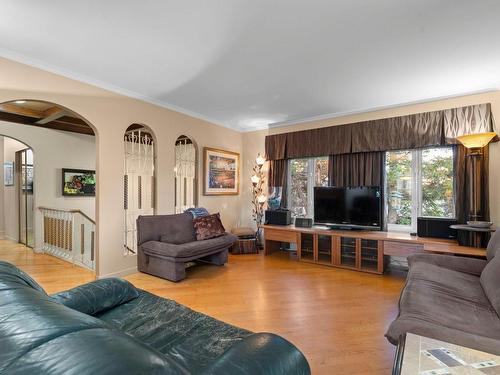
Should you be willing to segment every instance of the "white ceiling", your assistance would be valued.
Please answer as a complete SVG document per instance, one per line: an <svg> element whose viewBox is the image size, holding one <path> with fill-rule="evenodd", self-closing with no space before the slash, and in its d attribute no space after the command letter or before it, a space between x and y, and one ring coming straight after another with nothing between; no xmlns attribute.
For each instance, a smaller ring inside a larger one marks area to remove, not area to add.
<svg viewBox="0 0 500 375"><path fill-rule="evenodd" d="M239 130L253 130L274 123L329 115L333 116L449 96L500 88L500 0L494 0L146 0L94 0L78 1L56 0L3 0L0 4L0 55L178 110Z"/></svg>

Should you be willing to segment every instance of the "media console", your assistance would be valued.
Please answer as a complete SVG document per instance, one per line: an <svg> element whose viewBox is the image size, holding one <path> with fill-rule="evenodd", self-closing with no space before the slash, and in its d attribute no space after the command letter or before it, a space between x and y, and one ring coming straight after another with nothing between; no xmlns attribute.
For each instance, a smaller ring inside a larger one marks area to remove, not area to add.
<svg viewBox="0 0 500 375"><path fill-rule="evenodd" d="M264 232L264 254L268 255L275 251L280 249L281 243L289 243L296 244L298 257L300 261L373 273L382 274L385 268L387 256L407 256L415 253L428 252L455 255L462 255L483 258L487 255L484 249L471 247L459 246L456 241L412 236L406 233L375 231L334 230L318 227L306 228L296 227L292 225L287 226L273 225L260 225Z"/></svg>

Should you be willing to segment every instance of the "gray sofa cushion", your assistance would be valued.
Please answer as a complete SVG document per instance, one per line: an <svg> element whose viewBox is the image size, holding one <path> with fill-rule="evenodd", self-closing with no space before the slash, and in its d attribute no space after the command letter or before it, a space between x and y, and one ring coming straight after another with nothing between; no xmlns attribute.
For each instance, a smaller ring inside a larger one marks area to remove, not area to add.
<svg viewBox="0 0 500 375"><path fill-rule="evenodd" d="M196 238L192 221L193 219L191 213L181 213L183 214L165 215L158 215L140 216L137 221L138 233L138 243L139 245L148 241L160 241L175 244L179 244L196 241Z"/></svg>
<svg viewBox="0 0 500 375"><path fill-rule="evenodd" d="M495 256L487 265L483 271L480 278L480 282L487 297L489 301L497 313L500 318L500 256Z"/></svg>
<svg viewBox="0 0 500 375"><path fill-rule="evenodd" d="M487 261L483 259L471 258L465 257L436 254L422 253L420 254L414 254L408 257L408 264L411 268L413 264L422 263L432 264L436 266L477 276L479 277L487 264Z"/></svg>
<svg viewBox="0 0 500 375"><path fill-rule="evenodd" d="M400 301L400 315L391 325L386 335L391 343L396 343L400 335L406 332L410 332L455 343L474 348L485 349L480 342L482 337L500 340L500 321L498 316L485 295L478 276L444 268L425 262L415 262L411 265L407 283L402 293Z"/></svg>
<svg viewBox="0 0 500 375"><path fill-rule="evenodd" d="M497 252L500 248L500 230L497 230L492 236L488 244L487 248L487 252L486 256L488 261L491 261L494 257Z"/></svg>
<svg viewBox="0 0 500 375"><path fill-rule="evenodd" d="M169 243L154 241L150 241L143 244L142 247L146 253L177 258L188 258L214 250L227 248L233 244L237 239L233 234L226 234L216 238L200 241L195 241L178 245Z"/></svg>

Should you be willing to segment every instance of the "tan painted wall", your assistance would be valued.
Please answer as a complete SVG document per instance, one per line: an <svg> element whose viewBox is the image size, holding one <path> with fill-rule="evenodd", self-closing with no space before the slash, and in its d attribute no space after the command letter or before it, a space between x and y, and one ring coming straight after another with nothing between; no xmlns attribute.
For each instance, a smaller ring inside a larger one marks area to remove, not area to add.
<svg viewBox="0 0 500 375"><path fill-rule="evenodd" d="M307 122L263 131L240 133L173 111L124 96L15 62L0 58L0 102L22 99L34 99L50 101L66 107L78 113L94 125L97 132L97 176L98 182L97 195L98 205L96 214L97 222L106 224L98 226L98 276L105 276L123 274L136 270L136 258L122 256L123 230L122 190L123 158L122 134L131 123L144 123L154 131L157 141L158 213L172 213L174 208L174 142L181 133L190 137L199 145L200 159L203 146L222 148L242 153L241 193L237 196L199 197L199 205L207 207L211 211L220 211L226 228L239 224L246 225L252 224L251 213L251 188L249 180L254 159L258 152L264 153L264 135L408 114L487 102L492 102L493 117L500 120L500 92L482 94L405 106L326 120ZM492 219L500 223L500 200L494 198L500 194L500 144L495 144L491 147L490 186ZM202 192L201 167L199 191Z"/></svg>
<svg viewBox="0 0 500 375"><path fill-rule="evenodd" d="M177 137L183 133L195 140L200 149L204 146L222 148L238 152L242 152L242 138L240 133L173 111L114 93L86 84L5 59L0 58L0 102L22 99L35 99L53 102L73 110L88 120L97 130L97 222L102 223L97 230L98 260L98 276L120 275L136 270L136 258L122 256L123 232L123 207L122 188L124 159L123 152L123 133L131 123L144 123L154 131L157 141L157 191L158 213L172 213L174 208L174 185L173 181L174 155L174 144ZM208 197L200 196L199 204L213 211L220 211L225 226L230 228L240 220L240 196L228 196Z"/></svg>
<svg viewBox="0 0 500 375"><path fill-rule="evenodd" d="M5 161L14 161L15 151L31 146L34 152L34 194L27 197L34 199L35 206L40 206L63 209L79 209L92 218L95 218L95 197L62 197L61 177L63 168L89 169L94 171L96 163L95 140L94 136L66 132L31 126L22 126L18 124L0 121L0 134L7 134L14 139L1 137L5 142ZM4 187L5 211L5 237L17 239L18 235L17 202L14 187ZM36 209L34 213L35 241L34 245L36 250L41 250L43 243L43 219L40 211ZM10 160L6 159L9 154Z"/></svg>
<svg viewBox="0 0 500 375"><path fill-rule="evenodd" d="M496 119L496 131L500 133L500 91L493 92L454 98L393 108L353 115L323 120L304 122L287 126L273 128L266 130L244 133L243 136L243 147L244 153L243 164L248 170L248 166L258 152L264 153L264 140L266 135L344 124L376 119L393 117L417 113L484 103L491 103L492 107L493 118ZM495 223L500 224L500 142L490 145L491 154L490 161L490 190L491 212L492 219ZM251 219L249 215L250 207L248 203L251 199L251 194L245 191L242 197L242 223L251 224ZM243 182L248 181L251 172L246 171L247 175L243 174Z"/></svg>

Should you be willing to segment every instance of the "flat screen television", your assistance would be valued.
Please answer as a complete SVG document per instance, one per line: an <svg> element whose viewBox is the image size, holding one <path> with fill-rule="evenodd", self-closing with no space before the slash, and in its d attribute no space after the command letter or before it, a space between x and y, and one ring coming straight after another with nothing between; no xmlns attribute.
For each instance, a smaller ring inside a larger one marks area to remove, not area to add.
<svg viewBox="0 0 500 375"><path fill-rule="evenodd" d="M381 187L314 187L314 222L318 225L325 225L332 228L349 229L360 229L381 230Z"/></svg>

